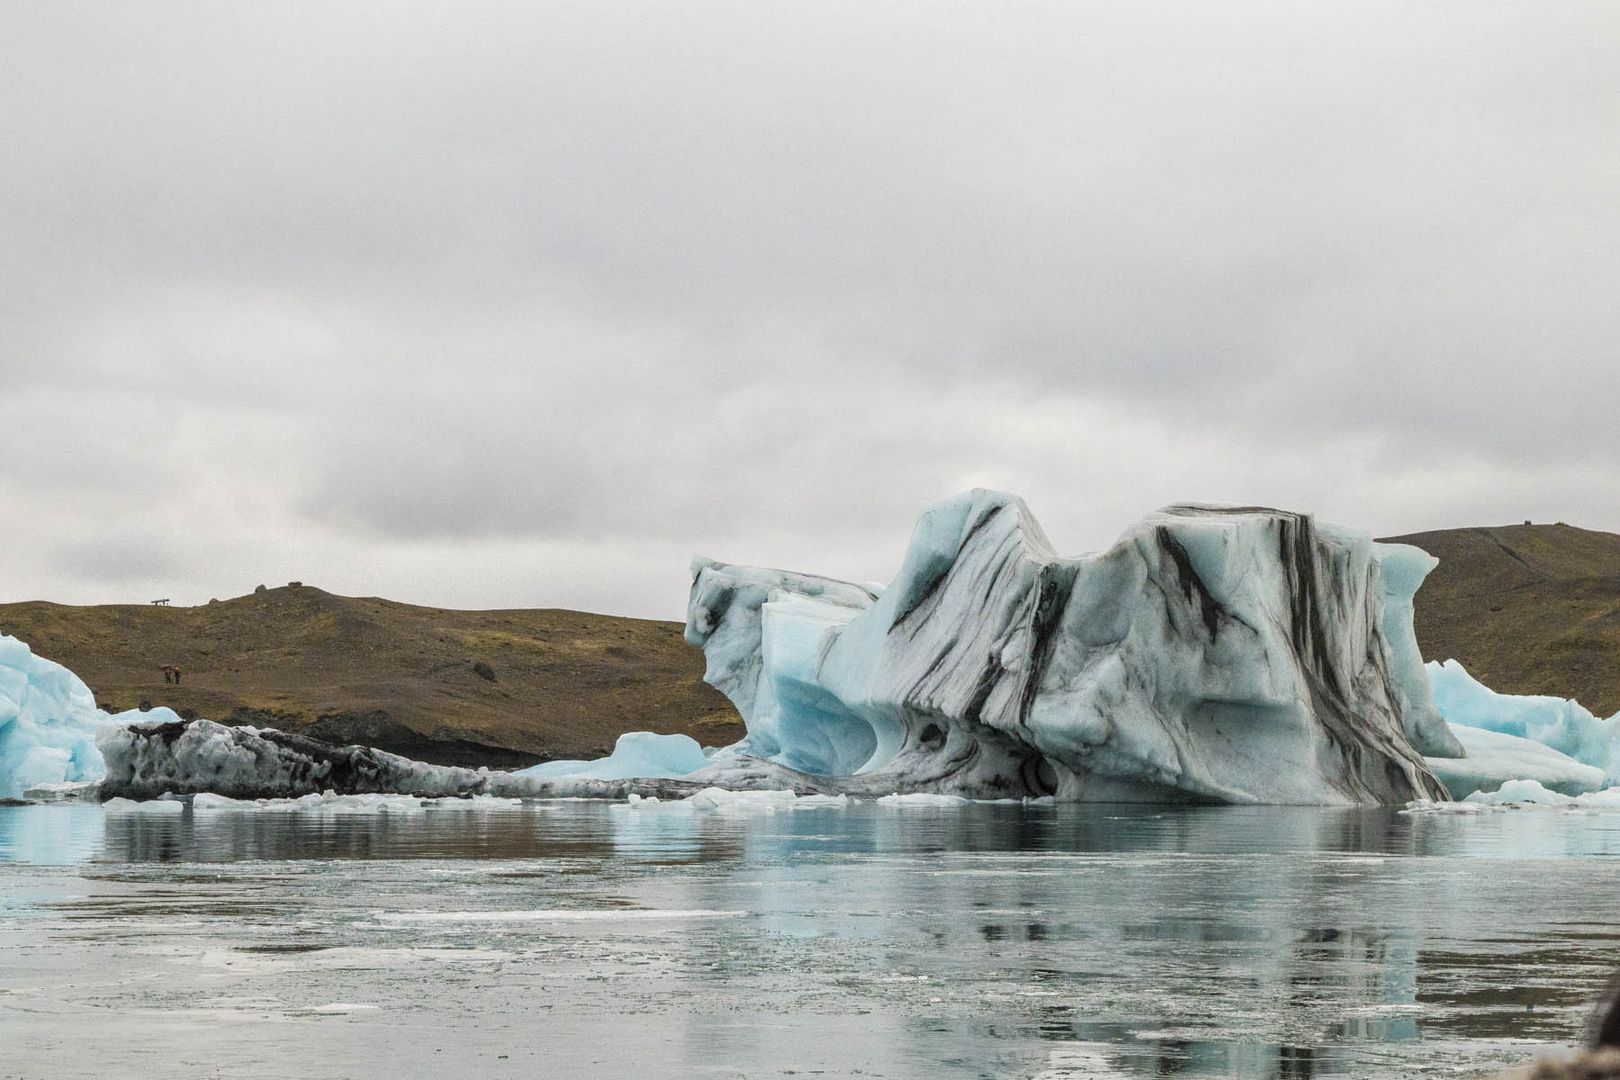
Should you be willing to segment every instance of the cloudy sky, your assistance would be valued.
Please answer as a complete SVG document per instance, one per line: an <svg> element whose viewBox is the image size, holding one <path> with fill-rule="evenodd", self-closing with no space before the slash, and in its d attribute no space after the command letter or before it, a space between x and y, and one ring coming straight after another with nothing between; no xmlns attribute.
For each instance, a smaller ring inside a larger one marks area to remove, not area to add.
<svg viewBox="0 0 1620 1080"><path fill-rule="evenodd" d="M871 580L889 576L920 506L973 485L1022 493L1062 550L1100 548L1143 511L1180 499L1265 501L1382 533L1536 518L1620 531L1620 5L1436 3L743 3L48 3L0 6L0 599L199 602L289 580L446 606L560 606L679 618L691 552Z"/></svg>

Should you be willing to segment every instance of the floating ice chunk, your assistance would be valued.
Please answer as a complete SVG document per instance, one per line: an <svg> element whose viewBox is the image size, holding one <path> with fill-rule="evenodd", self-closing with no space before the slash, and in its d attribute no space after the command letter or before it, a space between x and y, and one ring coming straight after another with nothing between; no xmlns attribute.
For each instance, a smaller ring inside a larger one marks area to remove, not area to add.
<svg viewBox="0 0 1620 1080"><path fill-rule="evenodd" d="M1457 660L1448 660L1443 663L1429 662L1427 668L1438 710L1455 731L1457 726L1500 732L1541 743L1580 762L1602 770L1609 785L1620 783L1620 748L1615 737L1620 715L1600 720L1576 701L1550 696L1500 694L1474 679Z"/></svg>
<svg viewBox="0 0 1620 1080"><path fill-rule="evenodd" d="M683 734L657 734L641 730L620 735L611 754L596 760L561 760L544 763L518 771L513 775L542 778L585 778L607 780L638 778L680 778L709 765L710 760L695 740Z"/></svg>
<svg viewBox="0 0 1620 1080"><path fill-rule="evenodd" d="M960 807L967 804L971 801L961 796L945 794L917 792L919 793L895 794L880 797L875 801L880 805L896 808L939 807Z"/></svg>
<svg viewBox="0 0 1620 1080"><path fill-rule="evenodd" d="M1454 798L1460 799L1473 793L1495 791L1508 781L1525 780L1534 781L1547 789L1569 796L1595 791L1605 785L1603 770L1582 763L1539 742L1496 731L1453 725L1453 733L1467 753L1462 758L1429 758L1428 765Z"/></svg>
<svg viewBox="0 0 1620 1080"><path fill-rule="evenodd" d="M97 709L90 689L66 667L35 655L26 643L0 633L0 798L20 798L30 787L99 780L106 769L95 742L96 732L109 722L106 714Z"/></svg>
<svg viewBox="0 0 1620 1080"><path fill-rule="evenodd" d="M262 808L260 802L235 799L203 791L192 798L192 808L194 812L210 812L230 810L254 810Z"/></svg>
<svg viewBox="0 0 1620 1080"><path fill-rule="evenodd" d="M179 815L186 809L184 801L173 799L157 799L136 801L116 796L102 804L104 811L119 813L152 813L166 815Z"/></svg>
<svg viewBox="0 0 1620 1080"><path fill-rule="evenodd" d="M1577 801L1574 797L1550 790L1534 780L1510 780L1491 792L1477 791L1469 795L1465 801L1485 805L1533 804L1538 805L1566 806Z"/></svg>
<svg viewBox="0 0 1620 1080"><path fill-rule="evenodd" d="M1464 801L1440 801L1425 799L1411 801L1399 813L1403 815L1436 814L1458 814L1462 815L1481 814L1489 812L1494 808L1482 804Z"/></svg>
<svg viewBox="0 0 1620 1080"><path fill-rule="evenodd" d="M783 808L791 808L798 800L797 794L791 790L770 790L734 791L711 786L691 796L686 801L695 810L743 811L760 810L768 811Z"/></svg>

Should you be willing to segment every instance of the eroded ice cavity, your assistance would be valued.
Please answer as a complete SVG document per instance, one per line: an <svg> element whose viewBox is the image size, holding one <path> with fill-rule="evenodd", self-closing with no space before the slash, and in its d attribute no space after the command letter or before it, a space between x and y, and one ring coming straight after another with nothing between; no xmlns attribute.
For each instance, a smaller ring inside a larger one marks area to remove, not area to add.
<svg viewBox="0 0 1620 1080"><path fill-rule="evenodd" d="M105 767L95 742L96 733L110 719L96 707L91 690L66 667L35 655L25 642L0 634L0 798L19 798L32 788L100 779Z"/></svg>
<svg viewBox="0 0 1620 1080"><path fill-rule="evenodd" d="M883 591L821 577L696 559L685 635L707 655L707 679L735 702L749 729L735 755L691 776L721 786L771 775L824 790L866 794L929 791L979 797L1056 795L1064 799L1354 804L1446 797L1424 759L1464 753L1435 709L1412 629L1412 596L1436 561L1414 547L1374 543L1366 533L1318 523L1306 515L1261 508L1174 506L1140 521L1106 551L1076 558L1058 556L1020 499L978 490L929 509L918 522L897 579Z"/></svg>

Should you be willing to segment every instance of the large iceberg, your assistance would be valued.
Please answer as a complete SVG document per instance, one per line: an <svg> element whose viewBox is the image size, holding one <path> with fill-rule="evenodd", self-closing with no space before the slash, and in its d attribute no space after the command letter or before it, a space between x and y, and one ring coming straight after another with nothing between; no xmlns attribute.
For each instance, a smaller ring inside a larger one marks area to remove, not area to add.
<svg viewBox="0 0 1620 1080"><path fill-rule="evenodd" d="M727 786L768 777L834 793L934 792L979 797L1055 796L1070 800L1341 804L1397 803L1447 795L1423 758L1461 757L1463 750L1436 711L1412 630L1412 595L1436 561L1416 548L1376 543L1365 533L1319 523L1308 515L1255 507L1172 506L1139 522L1106 551L1074 558L1058 556L1021 499L976 490L926 510L917 525L897 578L882 591L821 577L695 559L686 635L706 652L707 680L734 701L748 726L747 738L691 779Z"/></svg>
<svg viewBox="0 0 1620 1080"><path fill-rule="evenodd" d="M0 633L0 798L20 798L33 787L98 780L105 768L95 742L96 734L111 719L96 707L92 692L73 672L59 664L34 655L27 643Z"/></svg>

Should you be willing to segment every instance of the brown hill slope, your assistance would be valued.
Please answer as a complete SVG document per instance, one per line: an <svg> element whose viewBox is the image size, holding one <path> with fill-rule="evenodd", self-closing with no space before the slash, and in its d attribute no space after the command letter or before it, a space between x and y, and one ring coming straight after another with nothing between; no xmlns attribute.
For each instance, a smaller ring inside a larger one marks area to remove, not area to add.
<svg viewBox="0 0 1620 1080"><path fill-rule="evenodd" d="M620 732L639 729L686 733L711 746L736 740L744 731L729 701L702 682L703 654L683 642L680 624L558 610L466 611L420 607L372 598L349 598L298 585L190 608L122 605L75 607L39 602L0 605L0 630L28 642L39 655L61 662L89 683L102 707L120 711L146 702L226 722L275 726L341 742L362 742L433 762L507 767L607 752ZM160 667L173 662L185 672L180 686L165 685Z"/></svg>
<svg viewBox="0 0 1620 1080"><path fill-rule="evenodd" d="M1447 530L1390 538L1420 547L1442 560L1416 596L1416 633L1426 660L1459 659L1475 677L1500 692L1571 696L1602 717L1620 710L1620 535L1585 530L1560 523Z"/></svg>

